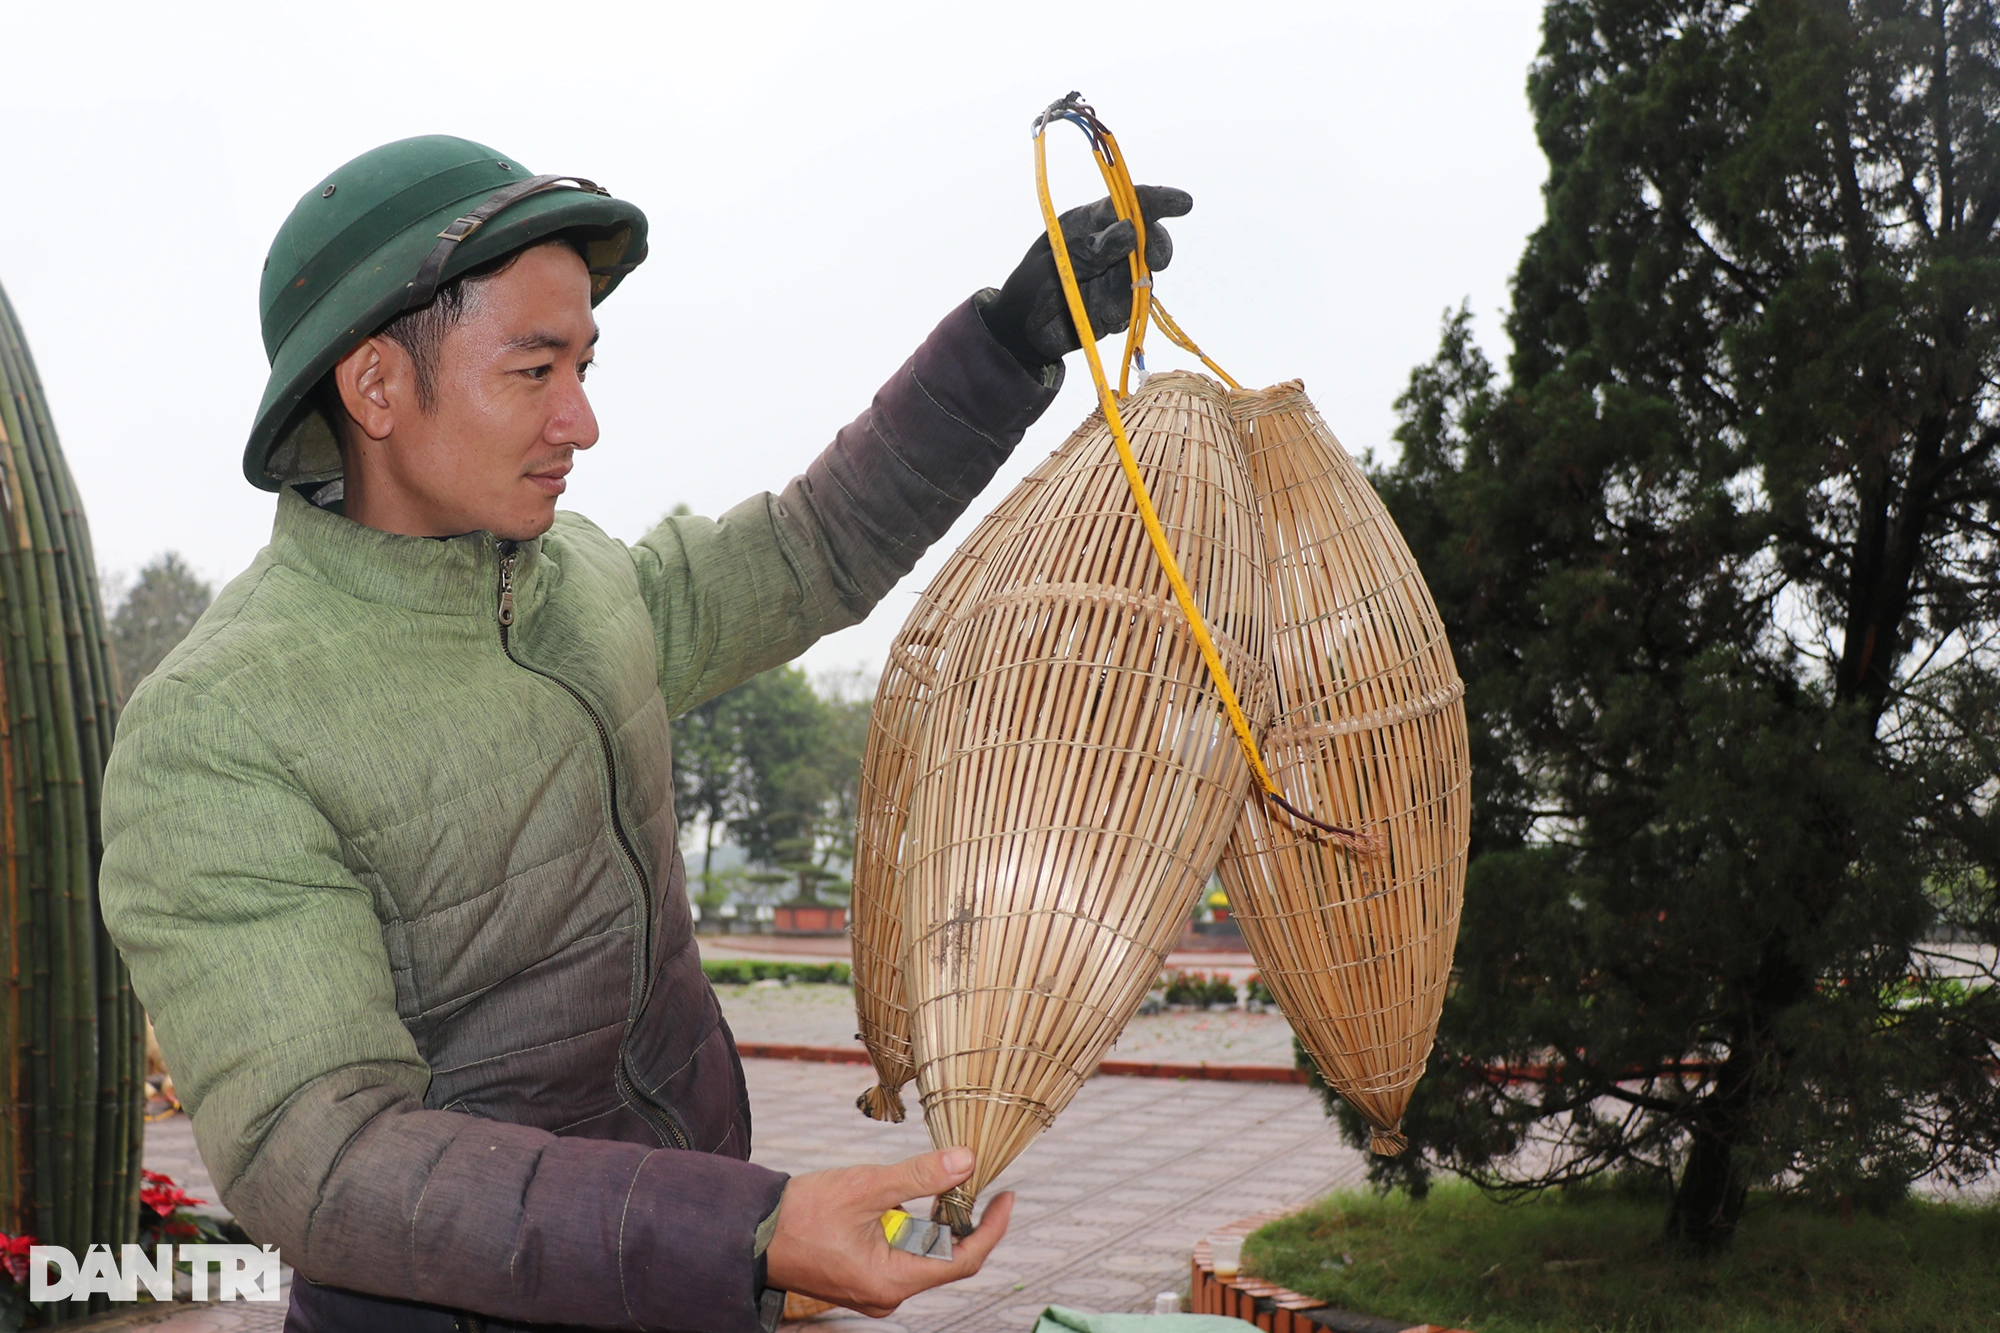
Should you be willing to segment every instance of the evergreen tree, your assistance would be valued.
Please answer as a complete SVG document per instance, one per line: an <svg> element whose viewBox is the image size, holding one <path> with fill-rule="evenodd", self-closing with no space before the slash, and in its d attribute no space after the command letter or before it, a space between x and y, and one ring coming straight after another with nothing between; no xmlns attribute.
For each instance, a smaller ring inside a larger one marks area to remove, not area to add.
<svg viewBox="0 0 2000 1333"><path fill-rule="evenodd" d="M861 769L865 753L875 681L859 669L834 673L820 679L819 691L826 708L823 761L830 793L821 817L816 863L822 874L822 887L846 893L852 887L832 868L837 864L851 871L859 809Z"/></svg>
<svg viewBox="0 0 2000 1333"><path fill-rule="evenodd" d="M685 714L674 723L676 803L683 817L700 816L706 829L702 882L712 888L712 859L716 835L724 829L754 863L784 871L783 876L752 877L751 883L794 882L798 899L812 902L818 889L841 880L831 864L851 862L861 749L865 741L868 705L841 681L833 699L822 698L798 667L784 666L766 672Z"/></svg>
<svg viewBox="0 0 2000 1333"><path fill-rule="evenodd" d="M753 861L776 867L805 859L802 853L810 844L829 792L823 764L827 709L799 667L785 666L767 671L731 691L744 772L742 799L728 826L732 837Z"/></svg>
<svg viewBox="0 0 2000 1333"><path fill-rule="evenodd" d="M1550 168L1544 220L1519 263L1505 382L1473 345L1463 311L1401 401L1403 456L1378 482L1431 580L1467 679L1479 792L1458 971L1429 1073L1406 1124L1420 1150L1377 1171L1412 1184L1441 1164L1502 1188L1534 1188L1616 1171L1660 1180L1672 1238L1699 1251L1727 1246L1751 1188L1777 1184L1843 1207L1894 1200L1921 1174L1966 1178L1991 1169L2000 1145L2000 1006L1992 950L2000 941L2000 454L2000 27L1992 0L1553 0L1528 91Z"/></svg>
<svg viewBox="0 0 2000 1333"><path fill-rule="evenodd" d="M169 652L183 640L214 597L211 587L197 577L177 552L166 552L145 565L111 617L110 636L119 671L120 707L138 682L153 671Z"/></svg>
<svg viewBox="0 0 2000 1333"><path fill-rule="evenodd" d="M740 803L743 770L731 693L705 701L672 722L672 766L676 812L681 821L699 818L702 826L703 850L697 897L709 905L717 889L712 862L718 839Z"/></svg>

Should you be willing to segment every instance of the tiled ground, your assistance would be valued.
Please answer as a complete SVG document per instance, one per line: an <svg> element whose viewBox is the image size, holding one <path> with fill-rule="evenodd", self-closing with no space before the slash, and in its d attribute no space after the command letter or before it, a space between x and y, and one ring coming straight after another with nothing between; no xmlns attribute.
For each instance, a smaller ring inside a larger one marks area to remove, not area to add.
<svg viewBox="0 0 2000 1333"><path fill-rule="evenodd" d="M1299 1202L1362 1178L1362 1156L1341 1144L1311 1093L1303 1087L1102 1077L1092 1080L1056 1123L995 1185L1020 1195L1010 1233L984 1272L967 1282L924 1294L885 1322L831 1314L808 1326L816 1333L1024 1333L1044 1306L1055 1303L1100 1310L1150 1309L1155 1292L1185 1290L1187 1258L1194 1242L1215 1226L1283 1204ZM852 1101L868 1080L866 1067L755 1060L746 1063L755 1122L756 1160L790 1172L861 1162L890 1162L930 1147L920 1122L884 1126L859 1115ZM283 1306L236 1304L180 1312L146 1327L165 1333L274 1333L282 1327ZM214 1198L184 1117L149 1126L147 1165L168 1172L198 1196Z"/></svg>
<svg viewBox="0 0 2000 1333"><path fill-rule="evenodd" d="M1292 1033L1285 1019L1274 1011L1255 1015L1239 1009L1207 1012L1175 1012L1136 1016L1124 1029L1108 1058L1119 1060L1199 1063L1272 1064L1288 1067L1293 1063ZM802 984L789 986L724 985L717 988L727 1020L739 1041L828 1046L857 1045L853 990L841 985Z"/></svg>
<svg viewBox="0 0 2000 1333"><path fill-rule="evenodd" d="M1020 1195L1010 1233L981 1275L918 1297L886 1322L831 1314L810 1325L818 1333L1022 1333L1051 1302L1098 1310L1150 1310L1156 1292L1185 1290L1188 1255L1195 1241L1223 1223L1362 1181L1363 1155L1342 1145L1312 1094L1304 1087L1103 1077L1092 1080L1052 1128L993 1187ZM852 1108L853 1097L866 1082L866 1068L752 1060L747 1067L756 1115L756 1160L793 1172L840 1162L890 1161L930 1147L920 1124L884 1125L865 1120Z"/></svg>

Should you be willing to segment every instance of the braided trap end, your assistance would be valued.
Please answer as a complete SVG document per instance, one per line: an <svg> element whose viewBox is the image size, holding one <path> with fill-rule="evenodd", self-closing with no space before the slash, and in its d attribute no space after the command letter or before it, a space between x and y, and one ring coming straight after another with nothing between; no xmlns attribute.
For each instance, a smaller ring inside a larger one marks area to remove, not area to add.
<svg viewBox="0 0 2000 1333"><path fill-rule="evenodd" d="M878 1085L868 1089L857 1097L856 1106L871 1119L896 1123L904 1122L906 1111L898 1090L884 1085Z"/></svg>
<svg viewBox="0 0 2000 1333"><path fill-rule="evenodd" d="M965 1187L959 1186L946 1191L938 1196L932 1215L934 1221L950 1227L955 1237L962 1237L973 1231L972 1208L975 1198Z"/></svg>
<svg viewBox="0 0 2000 1333"><path fill-rule="evenodd" d="M1400 1131L1400 1121L1398 1127L1386 1130L1378 1127L1372 1129L1370 1146L1371 1152L1379 1156L1391 1157L1399 1155L1408 1148L1408 1140Z"/></svg>

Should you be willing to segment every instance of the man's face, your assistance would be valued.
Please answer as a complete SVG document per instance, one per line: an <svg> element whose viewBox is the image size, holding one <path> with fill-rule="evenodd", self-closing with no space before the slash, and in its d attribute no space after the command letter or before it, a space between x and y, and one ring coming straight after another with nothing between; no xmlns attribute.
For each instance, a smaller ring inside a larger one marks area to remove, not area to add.
<svg viewBox="0 0 2000 1333"><path fill-rule="evenodd" d="M485 530L505 539L526 540L548 531L575 451L593 446L599 431L583 387L597 335L590 302L591 280L583 260L567 245L547 244L526 251L508 268L471 286L466 314L445 336L439 353L433 411L423 412L415 400L414 375L407 352L379 336L353 355L376 357L378 392L364 374L355 384L363 402L348 402L367 438L357 440L367 458L358 470L350 458L347 513L360 522L409 535L442 536Z"/></svg>

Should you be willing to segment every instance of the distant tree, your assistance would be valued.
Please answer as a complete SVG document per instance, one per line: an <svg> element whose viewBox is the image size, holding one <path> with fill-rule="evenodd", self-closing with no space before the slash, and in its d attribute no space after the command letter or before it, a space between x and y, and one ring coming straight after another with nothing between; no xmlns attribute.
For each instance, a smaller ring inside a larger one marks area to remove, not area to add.
<svg viewBox="0 0 2000 1333"><path fill-rule="evenodd" d="M851 865L862 753L873 684L859 671L830 673L815 689L800 668L782 665L692 709L673 723L673 765L676 807L683 820L700 820L703 832L701 881L705 895L721 893L713 867L714 851L725 833L759 869L731 876L734 883L765 888L790 883L796 898L807 902L844 881L838 867ZM669 516L687 514L687 506L678 504Z"/></svg>
<svg viewBox="0 0 2000 1333"><path fill-rule="evenodd" d="M824 877L819 889L845 890L845 878L833 869L837 865L851 870L859 808L861 764L864 756L875 681L858 668L821 677L817 687L827 709L823 765L830 793L821 818L816 863Z"/></svg>
<svg viewBox="0 0 2000 1333"><path fill-rule="evenodd" d="M1419 1152L1377 1163L1377 1176L1416 1184L1438 1164L1502 1188L1541 1187L1607 1172L1652 1173L1663 1183L1669 1236L1701 1252L1728 1245L1752 1187L1776 1184L1844 1207L1896 1199L1919 1174L1979 1175L2000 1151L2000 995L1990 952L2000 934L2000 162L2000 19L1991 0L1555 0L1528 89L1549 167L1545 213L1516 274L1506 380L1478 353L1462 311L1401 401L1403 454L1379 485L1432 582L1466 677L1479 789L1458 972L1432 1063L1406 1123Z"/></svg>
<svg viewBox="0 0 2000 1333"><path fill-rule="evenodd" d="M211 586L197 577L177 552L166 552L144 566L110 617L111 646L118 665L121 707L133 688L159 665L166 655L183 640L214 597Z"/></svg>
<svg viewBox="0 0 2000 1333"><path fill-rule="evenodd" d="M700 704L672 723L672 765L676 810L681 819L699 818L702 828L703 847L698 898L707 901L717 890L713 861L718 840L739 805L744 769L738 741L735 710L726 694Z"/></svg>
<svg viewBox="0 0 2000 1333"><path fill-rule="evenodd" d="M727 825L731 837L753 862L782 869L794 878L800 900L813 901L817 885L838 877L825 870L823 851L832 833L829 811L837 802L846 764L835 710L813 689L802 670L789 666L769 670L724 695L721 702L731 715L740 766L735 797Z"/></svg>

